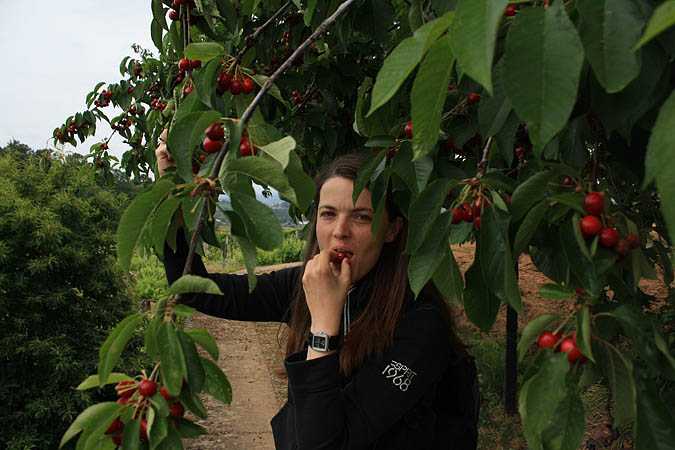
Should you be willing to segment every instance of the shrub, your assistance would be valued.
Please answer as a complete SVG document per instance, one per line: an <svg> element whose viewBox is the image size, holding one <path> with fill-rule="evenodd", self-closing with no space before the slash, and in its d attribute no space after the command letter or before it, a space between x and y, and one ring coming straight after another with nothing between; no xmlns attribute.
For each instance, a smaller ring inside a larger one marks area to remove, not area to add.
<svg viewBox="0 0 675 450"><path fill-rule="evenodd" d="M4 427L0 437L0 449L55 449L68 425L85 407L106 397L105 392L80 392L73 389L88 375L96 372L99 348L116 324L138 306L131 299L129 287L115 258L115 230L122 210L128 200L126 196L112 193L79 177L77 164L54 161L47 174L38 168L38 156L19 161L9 154L0 159L0 355L2 362L0 373L0 397L3 401L0 417ZM135 352L126 352L132 355L121 361L124 370L139 370L142 362ZM139 346L141 341L137 339L129 345Z"/></svg>

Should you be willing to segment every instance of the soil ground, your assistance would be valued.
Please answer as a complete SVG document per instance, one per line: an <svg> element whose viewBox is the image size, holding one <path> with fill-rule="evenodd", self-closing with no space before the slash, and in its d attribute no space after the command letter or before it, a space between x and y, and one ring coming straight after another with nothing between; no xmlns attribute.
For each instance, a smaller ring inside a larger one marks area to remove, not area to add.
<svg viewBox="0 0 675 450"><path fill-rule="evenodd" d="M187 322L187 328L202 328L208 330L218 342L221 354L219 364L230 380L233 392L232 405L225 405L207 395L202 397L208 413L208 420L197 422L209 429L210 435L186 441L186 449L191 450L213 450L220 449L243 450L274 450L274 445L269 422L284 403L286 396L286 376L283 364L284 349L282 324L274 323L243 323L209 317L198 313ZM526 314L528 319L550 312L567 313L572 301L548 300L537 295L539 288L550 280L536 270L528 256L522 256L519 262L519 284ZM487 340L504 339L506 320L505 307L502 308L490 334L485 334L472 325L460 311L457 318L459 327L465 327ZM453 246L453 252L462 272L466 271L473 262L474 245ZM667 297L667 290L661 280L643 280L640 285L646 292L659 298ZM587 436L594 432L594 427L604 423L605 417L587 417ZM517 439L499 448L522 449L528 448L522 439ZM294 264L258 268L257 271L272 271ZM503 415L503 411L482 411L482 413ZM519 329L524 328L525 322L519 317ZM512 420L517 427L518 418Z"/></svg>

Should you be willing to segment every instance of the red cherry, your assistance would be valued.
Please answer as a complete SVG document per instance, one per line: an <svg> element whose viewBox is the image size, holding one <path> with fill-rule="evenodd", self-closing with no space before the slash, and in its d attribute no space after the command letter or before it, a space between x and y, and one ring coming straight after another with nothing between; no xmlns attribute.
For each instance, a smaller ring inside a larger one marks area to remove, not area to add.
<svg viewBox="0 0 675 450"><path fill-rule="evenodd" d="M111 424L108 428L104 433L105 434L114 434L122 430L124 425L123 424L119 419L120 418L115 418Z"/></svg>
<svg viewBox="0 0 675 450"><path fill-rule="evenodd" d="M116 390L119 396L123 398L128 398L133 395L136 389L136 384L132 381L121 381L116 385Z"/></svg>
<svg viewBox="0 0 675 450"><path fill-rule="evenodd" d="M524 148L524 146L518 146L515 150L515 156L518 158L520 158L523 152Z"/></svg>
<svg viewBox="0 0 675 450"><path fill-rule="evenodd" d="M180 59L178 64L180 69L184 71L189 71L191 68L190 60L183 58L184 59Z"/></svg>
<svg viewBox="0 0 675 450"><path fill-rule="evenodd" d="M194 87L192 86L186 86L184 89L184 96L186 96L190 94L194 89Z"/></svg>
<svg viewBox="0 0 675 450"><path fill-rule="evenodd" d="M512 196L508 196L506 199L508 205L510 206L512 201Z"/></svg>
<svg viewBox="0 0 675 450"><path fill-rule="evenodd" d="M163 385L160 389L160 393L164 399L168 402L171 402L175 399L169 395L164 386Z"/></svg>
<svg viewBox="0 0 675 450"><path fill-rule="evenodd" d="M468 204L464 204L463 206L462 204L463 214L463 218L465 222L473 222L474 218L471 206Z"/></svg>
<svg viewBox="0 0 675 450"><path fill-rule="evenodd" d="M221 150L222 146L223 145L221 141L212 140L208 137L206 137L203 142L203 146L205 151L210 154L215 153L216 153Z"/></svg>
<svg viewBox="0 0 675 450"><path fill-rule="evenodd" d="M177 402L173 404L172 404L169 409L169 415L172 416L179 417L183 417L185 411L184 407L181 402Z"/></svg>
<svg viewBox="0 0 675 450"><path fill-rule="evenodd" d="M559 347L559 350L563 352L570 352L575 349L576 349L576 345L573 338L569 337L566 337L561 343Z"/></svg>
<svg viewBox="0 0 675 450"><path fill-rule="evenodd" d="M474 104L480 101L481 96L478 94L474 93L470 93L467 97L467 103L470 105Z"/></svg>
<svg viewBox="0 0 675 450"><path fill-rule="evenodd" d="M457 224L464 220L464 212L462 208L456 208L453 212L452 224Z"/></svg>
<svg viewBox="0 0 675 450"><path fill-rule="evenodd" d="M123 432L121 431L119 431L113 435L112 438L113 443L117 446L121 446L122 444Z"/></svg>
<svg viewBox="0 0 675 450"><path fill-rule="evenodd" d="M246 139L242 139L239 149L242 156L251 156L252 154L252 150L250 145Z"/></svg>
<svg viewBox="0 0 675 450"><path fill-rule="evenodd" d="M219 76L217 83L218 83L218 89L223 92L229 89L233 79L233 75L225 72L222 72Z"/></svg>
<svg viewBox="0 0 675 450"><path fill-rule="evenodd" d="M509 17L513 17L516 13L516 6L514 5L509 5L504 13L504 16Z"/></svg>
<svg viewBox="0 0 675 450"><path fill-rule="evenodd" d="M580 288L576 289L576 294L582 297L583 297L585 292L584 293L584 288Z"/></svg>
<svg viewBox="0 0 675 450"><path fill-rule="evenodd" d="M456 85L454 84L450 84L449 86L449 90L453 90L456 89Z"/></svg>
<svg viewBox="0 0 675 450"><path fill-rule="evenodd" d="M635 234L631 233L633 234L628 234L625 239L628 242L631 249L636 249L640 247L641 245L641 241L639 235Z"/></svg>
<svg viewBox="0 0 675 450"><path fill-rule="evenodd" d="M584 208L586 212L590 215L599 216L602 212L604 208L604 196L596 192L592 192L585 196L584 203Z"/></svg>
<svg viewBox="0 0 675 450"><path fill-rule="evenodd" d="M617 253L623 257L629 254L631 249L629 242L625 239L620 239L616 244L614 248Z"/></svg>
<svg viewBox="0 0 675 450"><path fill-rule="evenodd" d="M292 96L296 98L299 97L299 92L297 90L293 90L295 91L292 91Z"/></svg>
<svg viewBox="0 0 675 450"><path fill-rule="evenodd" d="M483 211L491 204L487 198L482 198L482 199L477 197L474 200L472 208L472 212L474 217L479 217Z"/></svg>
<svg viewBox="0 0 675 450"><path fill-rule="evenodd" d="M144 419L142 421L141 419L140 434L140 438L143 440L148 440L147 429L147 421L148 420Z"/></svg>
<svg viewBox="0 0 675 450"><path fill-rule="evenodd" d="M254 89L254 84L251 78L248 77L242 82L241 87L243 92L247 94L251 93Z"/></svg>
<svg viewBox="0 0 675 450"><path fill-rule="evenodd" d="M201 65L201 61L199 60L190 60L190 66L193 68L199 68Z"/></svg>
<svg viewBox="0 0 675 450"><path fill-rule="evenodd" d="M412 123L410 120L405 126L404 133L405 131L405 135L409 138L412 138Z"/></svg>
<svg viewBox="0 0 675 450"><path fill-rule="evenodd" d="M230 85L229 89L231 94L234 95L238 95L241 91L242 89L241 82L237 80L233 80Z"/></svg>
<svg viewBox="0 0 675 450"><path fill-rule="evenodd" d="M554 347L558 340L551 331L545 331L539 336L538 340L538 344L541 350L542 349L549 347Z"/></svg>
<svg viewBox="0 0 675 450"><path fill-rule="evenodd" d="M207 128L205 132L208 138L214 141L221 141L224 137L224 130L218 122L215 122Z"/></svg>
<svg viewBox="0 0 675 450"><path fill-rule="evenodd" d="M389 159L393 158L397 153L398 149L399 148L394 148L388 152L387 157Z"/></svg>
<svg viewBox="0 0 675 450"><path fill-rule="evenodd" d="M618 241L618 234L616 230L612 228L606 227L601 230L599 238L599 242L603 247L610 248L614 247Z"/></svg>
<svg viewBox="0 0 675 450"><path fill-rule="evenodd" d="M482 220L480 216L478 216L474 218L474 227L479 230L481 229Z"/></svg>
<svg viewBox="0 0 675 450"><path fill-rule="evenodd" d="M157 391L158 386L156 382L152 380L147 379L143 379L139 384L138 391L142 396L147 397L154 395Z"/></svg>
<svg viewBox="0 0 675 450"><path fill-rule="evenodd" d="M596 235L600 232L602 228L602 224L600 220L596 216L592 215L586 215L581 221L581 229L584 235L591 237Z"/></svg>
<svg viewBox="0 0 675 450"><path fill-rule="evenodd" d="M583 357L583 355L579 349L577 348L579 347L573 346L575 347L571 350L570 350L567 356L568 361L571 362L575 362Z"/></svg>

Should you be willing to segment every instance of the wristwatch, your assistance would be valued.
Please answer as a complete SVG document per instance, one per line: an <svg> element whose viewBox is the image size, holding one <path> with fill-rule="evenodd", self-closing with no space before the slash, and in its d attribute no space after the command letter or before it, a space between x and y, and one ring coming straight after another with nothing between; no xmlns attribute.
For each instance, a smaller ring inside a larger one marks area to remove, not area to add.
<svg viewBox="0 0 675 450"><path fill-rule="evenodd" d="M322 352L326 352L336 350L340 347L341 341L341 336L330 336L323 332L319 332L313 333L310 330L308 339L309 343L309 347L316 351Z"/></svg>

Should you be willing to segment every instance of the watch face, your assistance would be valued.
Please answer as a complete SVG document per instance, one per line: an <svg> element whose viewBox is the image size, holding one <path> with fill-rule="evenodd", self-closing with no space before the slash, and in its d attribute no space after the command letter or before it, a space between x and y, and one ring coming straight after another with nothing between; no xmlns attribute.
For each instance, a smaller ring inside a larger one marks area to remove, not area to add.
<svg viewBox="0 0 675 450"><path fill-rule="evenodd" d="M313 335L312 343L312 347L316 348L325 349L328 347L327 337L318 335Z"/></svg>

